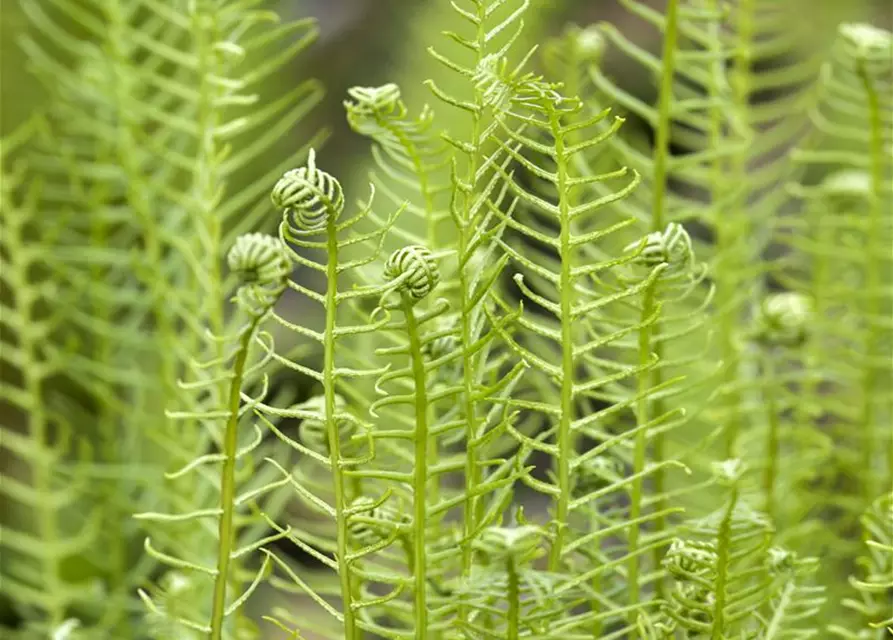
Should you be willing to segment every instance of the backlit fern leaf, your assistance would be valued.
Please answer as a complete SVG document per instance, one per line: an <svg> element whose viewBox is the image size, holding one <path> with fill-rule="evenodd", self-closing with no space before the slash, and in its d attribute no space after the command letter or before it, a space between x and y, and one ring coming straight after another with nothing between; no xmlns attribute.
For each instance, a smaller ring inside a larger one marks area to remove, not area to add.
<svg viewBox="0 0 893 640"><path fill-rule="evenodd" d="M3 383L0 387L0 402L3 408L2 445L7 457L0 489L4 502L2 530L3 564L2 588L25 621L25 633L45 636L80 624L77 620L89 598L90 585L66 568L68 561L89 549L98 540L102 511L96 510L83 520L75 516L91 478L80 472L66 478L59 472L73 453L87 457L90 447L74 443L74 430L63 405L56 402L52 386L63 371L67 347L57 339L62 316L48 303L56 293L40 260L43 252L48 252L61 227L50 224L39 214L43 185L22 160L23 147L31 142L41 121L33 120L2 140L0 154L2 165L2 212L3 232L0 236L0 252L3 300L0 306Z"/></svg>

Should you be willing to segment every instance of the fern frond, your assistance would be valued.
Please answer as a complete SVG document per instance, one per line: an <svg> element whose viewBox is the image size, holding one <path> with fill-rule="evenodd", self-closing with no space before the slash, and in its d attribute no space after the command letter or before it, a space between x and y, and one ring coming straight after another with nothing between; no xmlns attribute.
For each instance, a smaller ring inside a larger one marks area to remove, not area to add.
<svg viewBox="0 0 893 640"><path fill-rule="evenodd" d="M24 619L29 634L48 635L70 626L69 615L82 616L86 586L65 567L72 558L89 550L98 540L102 513L97 509L85 518L75 517L91 479L82 473L66 480L60 472L73 453L86 457L92 455L89 445L74 445L74 427L54 395L52 385L64 370L66 344L57 342L62 316L49 304L56 292L42 261L42 255L52 251L52 244L62 229L50 224L41 214L40 205L44 185L23 159L42 122L36 118L0 142L2 232L0 239L0 259L2 263L2 341L0 403L3 407L2 446L8 457L0 487L5 502L1 539L4 550L2 588Z"/></svg>
<svg viewBox="0 0 893 640"><path fill-rule="evenodd" d="M863 532L868 552L861 560L863 572L861 577L852 576L849 583L860 595L860 599L846 598L841 602L844 606L854 611L860 620L856 629L848 629L836 624L829 626L828 631L845 639L882 637L893 631L893 618L890 614L890 590L893 586L893 519L893 494L885 494L875 502L862 518Z"/></svg>

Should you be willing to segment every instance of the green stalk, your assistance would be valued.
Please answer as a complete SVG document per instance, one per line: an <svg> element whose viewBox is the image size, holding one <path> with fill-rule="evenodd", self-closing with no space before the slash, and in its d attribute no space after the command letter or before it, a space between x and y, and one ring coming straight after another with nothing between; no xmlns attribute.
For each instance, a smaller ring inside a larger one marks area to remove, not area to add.
<svg viewBox="0 0 893 640"><path fill-rule="evenodd" d="M777 393L778 385L774 382L775 374L775 368L773 360L773 354L770 353L765 359L763 376L766 383L766 405L768 429L766 443L766 467L764 471L763 486L766 513L777 527L776 516L776 482L778 469L780 440L780 422Z"/></svg>
<svg viewBox="0 0 893 640"><path fill-rule="evenodd" d="M882 245L884 218L883 202L884 190L884 131L879 95L863 60L857 62L857 72L867 96L868 108L868 122L870 135L871 195L868 216L868 242L865 275L868 294L865 301L864 318L868 331L864 353L870 358L876 358L881 351L882 339L880 326L883 312L881 291L883 286L881 255L890 248ZM874 393L878 384L877 367L872 360L865 363L862 384L862 404L860 421L864 435L863 452L863 486L866 505L871 503L879 492L873 471L875 466L875 447L879 439L879 428L875 405ZM888 451L888 478L884 486L890 486L893 481L893 440Z"/></svg>
<svg viewBox="0 0 893 640"><path fill-rule="evenodd" d="M344 632L344 640L358 640L362 633L358 626L355 612L352 605L354 595L349 566L346 560L349 550L346 510L347 493L345 485L344 470L341 465L340 436L335 415L336 410L335 351L335 336L337 312L338 277L338 245L336 216L330 214L327 226L327 285L325 303L326 314L324 338L323 385L324 389L325 423L330 454L335 506L336 532L336 556L342 601Z"/></svg>
<svg viewBox="0 0 893 640"><path fill-rule="evenodd" d="M724 633L726 624L724 613L727 595L726 591L729 578L729 564L731 556L732 530L732 522L734 511L738 501L739 491L737 484L732 487L729 503L719 528L718 534L717 557L717 573L714 583L715 601L713 611L713 623L710 638L714 640L725 640L726 637Z"/></svg>
<svg viewBox="0 0 893 640"><path fill-rule="evenodd" d="M558 524L550 550L549 571L560 571L565 532L568 521L571 490L570 464L575 452L575 439L571 429L574 412L574 335L572 313L575 300L572 273L574 266L571 232L570 207L567 195L569 191L568 182L569 176L564 137L558 134L555 138L555 156L557 167L559 202L559 221L560 225L559 248L561 267L559 290L561 318L561 350L562 372L560 395L560 415L557 436L558 455L553 461L560 491L556 497L554 519ZM559 116L554 110L550 110L550 124L553 131L559 131L561 127Z"/></svg>
<svg viewBox="0 0 893 640"><path fill-rule="evenodd" d="M668 0L667 7L662 59L662 72L659 92L658 109L658 118L655 143L654 188L652 207L651 232L663 231L666 224L666 210L671 112L674 103L673 90L678 33L679 0ZM653 474L654 492L656 499L654 508L658 512L663 512L666 508L664 496L665 492L665 476L663 468L659 467ZM665 438L663 433L659 432L653 435L653 460L657 465L665 460ZM650 344L652 335L660 335L659 323L655 323L653 333L648 332L649 342L648 349L662 360L662 343ZM655 368L649 372L650 383L652 387L660 387L662 375L659 368ZM665 516L658 516L654 521L655 534L659 537L665 528ZM660 400L654 400L652 415L659 416L663 414ZM654 550L655 565L659 566L662 553L660 547ZM657 584L658 593L662 588L662 580L658 577ZM647 351L644 355L640 353L640 357L647 357Z"/></svg>
<svg viewBox="0 0 893 640"><path fill-rule="evenodd" d="M643 474L647 460L647 429L641 429L636 433L633 458L633 473L636 477L632 483L630 503L630 521L637 523L631 526L629 533L628 551L630 555L627 580L630 604L638 603L640 596L640 554L638 553L641 529L638 520L641 516L644 493L643 489L644 479ZM637 391L636 418L639 426L647 424L651 415L648 394L652 384L652 372L645 368L650 361L652 330L651 324L643 324L639 331L638 341L639 351L639 364L642 368L637 377ZM656 278L644 289L641 317L643 322L653 315L655 308Z"/></svg>
<svg viewBox="0 0 893 640"><path fill-rule="evenodd" d="M727 390L724 395L725 409L722 428L725 440L725 459L734 458L741 424L741 393L736 384L740 364L736 338L739 320L739 307L735 302L738 295L738 275L742 267L741 257L735 248L742 243L740 203L727 197L731 189L738 189L741 183L737 179L731 182L728 178L730 163L726 157L717 156L711 165L711 201L716 216L717 206L731 200L735 206L724 214L723 223L716 226L718 258L715 262L713 273L717 286L718 341L723 365L721 387ZM710 50L714 57L710 70L708 90L710 98L717 101L717 105L710 109L710 149L720 149L726 142L727 119L725 111L719 104L724 92L723 87L727 75L722 48L722 24L717 20L710 24ZM719 0L711 0L707 10L719 11Z"/></svg>
<svg viewBox="0 0 893 640"><path fill-rule="evenodd" d="M736 114L749 114L753 57L752 46L755 28L754 19L754 0L740 0L736 15L738 19L734 26L737 38L737 46L731 72L730 83ZM729 399L733 410L725 425L725 458L730 459L736 456L742 421L740 414L742 398L734 383L742 374L743 363L734 343L737 324L740 320L737 308L723 309L721 329L722 345L726 371L724 382L730 385L733 390ZM742 238L752 239L754 229L745 213L748 195L746 189L738 189L737 196L730 201L728 214L736 224L719 225L719 238L723 249ZM747 183L750 157L748 152L749 145L744 145L742 152L735 154L731 166L731 184L737 187ZM751 256L736 256L737 260L728 266L729 278L725 279L726 292L721 292L723 299L735 297L738 285L737 271L748 264ZM761 292L756 290L751 293L750 307L757 309ZM750 118L744 119L748 134L751 139ZM758 260L756 252L752 258Z"/></svg>
<svg viewBox="0 0 893 640"><path fill-rule="evenodd" d="M474 397L475 375L474 356L469 350L473 342L471 315L473 311L471 284L464 261L468 255L470 217L473 209L473 190L467 192L457 189L463 196L464 211L457 223L458 274L461 303L459 316L462 351L463 391L462 398L465 426L466 455L464 472L466 493L463 508L463 532L466 542L472 539L484 514L484 504L476 490L481 481L481 472L475 443L478 437L476 402ZM479 46L475 54L475 67L480 64L484 54L486 5L480 2L476 7L478 22L475 40ZM474 92L474 102L476 109L472 114L471 139L476 146L480 137L482 104L479 91ZM473 552L471 543L462 545L462 576L465 580L470 576L473 565ZM469 155L466 176L466 183L472 186L478 169L479 153ZM462 605L459 611L460 622L467 623L468 606Z"/></svg>
<svg viewBox="0 0 893 640"><path fill-rule="evenodd" d="M235 468L238 440L239 409L241 402L240 394L249 348L256 330L263 316L255 316L240 337L239 344L232 366L233 375L230 385L227 404L228 416L224 436L224 458L221 474L220 513L218 535L218 554L212 605L210 640L222 640L223 630L226 606L226 597L231 556L234 549L235 534L234 519L236 493L235 480Z"/></svg>
<svg viewBox="0 0 893 640"><path fill-rule="evenodd" d="M415 390L415 455L413 475L413 485L414 515L413 519L414 555L413 571L415 582L414 606L415 640L425 640L428 636L426 536L427 523L428 453L428 404L425 368L418 325L413 308L413 301L408 295L401 293L401 297L407 332L410 343L410 353Z"/></svg>
<svg viewBox="0 0 893 640"><path fill-rule="evenodd" d="M507 594L508 606L507 623L506 640L518 640L520 637L520 584L518 572L513 557L509 556L506 563L508 583Z"/></svg>

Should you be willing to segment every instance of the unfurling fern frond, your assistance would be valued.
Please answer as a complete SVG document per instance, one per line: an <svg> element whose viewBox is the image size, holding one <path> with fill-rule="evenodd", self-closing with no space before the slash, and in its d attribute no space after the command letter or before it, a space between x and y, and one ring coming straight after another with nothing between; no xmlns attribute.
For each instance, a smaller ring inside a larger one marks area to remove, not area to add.
<svg viewBox="0 0 893 640"><path fill-rule="evenodd" d="M666 619L659 624L669 635L675 628L713 638L733 637L754 632L760 623L757 613L766 605L771 593L771 580L764 562L767 556L772 526L766 517L751 508L741 493L740 485L744 469L738 459L716 464L716 477L719 484L725 486L728 493L725 506L710 515L687 523L683 529L688 535L676 539L666 552L664 564L674 578L674 588L667 595L662 611Z"/></svg>
<svg viewBox="0 0 893 640"><path fill-rule="evenodd" d="M811 307L807 340L799 350L800 365L790 402L805 432L817 433L828 442L814 478L804 485L811 513L823 521L816 533L829 552L821 569L830 576L852 571L846 559L859 555L858 535L859 519L874 499L893 484L893 453L888 426L893 418L890 360L893 355L893 299L890 276L893 260L889 249L893 240L893 88L893 37L889 32L870 25L842 24L829 61L823 66L818 103L809 113L816 132L793 156L809 172L790 188L803 207L800 216L778 227L778 240L788 251L773 264L773 276L788 290L807 299ZM843 599L844 593L832 588L832 598Z"/></svg>
<svg viewBox="0 0 893 640"><path fill-rule="evenodd" d="M272 459L267 462L296 494L299 502L331 526L322 530L305 521L286 527L276 525L279 532L337 574L342 608L336 611L313 585L294 572L286 561L274 555L270 556L281 574L274 583L283 590L309 596L343 628L344 639L357 639L368 626L362 617L370 595L363 584L372 579L363 571L364 557L394 538L357 538L357 518L368 519L373 509L379 518L385 511L376 507L387 500L388 494L372 505L356 501L374 486L366 482L364 466L372 460L376 444L369 434L369 425L348 409L352 386L382 374L382 368L359 368L343 364L348 359L341 346L380 330L388 319L369 320L352 312L364 301L374 301L390 289L386 283L348 287L344 284L355 272L381 262L378 255L397 214L388 217L384 225L367 232L357 231L362 221L378 217L372 212L374 192L358 213L342 220L346 201L338 179L318 167L312 149L306 165L286 172L273 187L271 199L282 215L278 236L295 263L324 276L325 288L322 294L292 279L285 286L308 302L321 307L326 318L320 331L273 311L270 319L288 330L321 346L323 355L319 370L306 366L265 345L266 356L280 366L321 386L322 394L302 404L284 407L262 401L256 404L258 416L280 441L301 455L301 463L294 474ZM302 420L299 441L290 437L273 423L284 417ZM323 250L325 260L318 263L311 252ZM295 623L288 616L278 615L280 625ZM359 252L361 257L345 260L346 252Z"/></svg>
<svg viewBox="0 0 893 640"><path fill-rule="evenodd" d="M351 100L345 101L348 121L353 130L372 139L375 143L372 149L374 163L373 182L382 194L396 206L406 206L407 215L394 233L405 241L425 245L435 250L443 246L450 235L444 224L448 219L449 162L446 145L435 135L433 110L425 106L417 117L411 117L401 98L399 87L393 83L377 87L354 87L348 91Z"/></svg>
<svg viewBox="0 0 893 640"><path fill-rule="evenodd" d="M200 564L195 556L179 557L155 549L147 537L145 547L148 554L171 569L206 574L213 582L206 619L198 616L203 610L173 617L170 607L159 606L146 591L140 594L154 615L219 640L234 635L233 629L245 628L246 621L239 610L271 568L271 559L267 552L255 577L243 588L245 568L243 557L259 546L285 534L262 540L260 544L244 535L251 520L248 509L262 503L285 482L265 479L253 469L252 456L262 441L260 428L255 425L253 434L246 438L245 429L256 405L266 399L266 380L254 397L248 394L250 374L259 371L269 362L272 337L260 332L261 325L285 290L292 263L281 239L261 234L248 234L237 239L226 260L240 281L234 300L248 319L231 337L214 337L215 341L228 345L231 351L224 356L229 372L223 379L200 379L182 385L198 394L206 394L222 383L226 385L225 404L199 411L188 410L172 413L175 419L201 422L208 425L219 440L219 451L196 458L183 468L168 475L172 479L193 475L219 491L217 508L183 513L141 513L138 519L160 523L170 522L194 527L209 519L217 522L216 565ZM253 364L249 358L250 349L260 346L267 356ZM219 465L218 477L214 481L208 465ZM241 592L233 594L230 585L236 585ZM208 366L199 364L195 368L200 371ZM195 590L208 594L197 585Z"/></svg>
<svg viewBox="0 0 893 640"><path fill-rule="evenodd" d="M841 603L856 612L858 619L854 628L846 628L838 624L831 625L828 630L837 636L850 640L866 638L883 638L893 631L893 615L891 615L891 593L893 593L893 491L878 499L866 513L862 519L865 542L868 548L866 555L861 558L862 574L850 577L850 586L859 593L859 598L847 597Z"/></svg>
<svg viewBox="0 0 893 640"><path fill-rule="evenodd" d="M39 206L48 219L69 221L46 255L52 279L72 295L62 336L74 346L61 377L93 415L79 438L94 445L93 461L61 466L65 474L86 473L95 480L83 500L106 503L105 525L86 562L109 595L90 612L106 635L143 638L145 630L129 607L137 585L145 585L151 573L175 557L202 567L216 555L214 529L205 518L182 526L131 517L132 512L208 514L218 507L220 494L206 468L156 484L168 464L187 466L224 443L217 412L232 404L227 396L231 361L225 341L206 338L208 329L217 339L227 333L225 253L242 231L255 228L267 213L269 184L283 169L276 147L321 96L316 82L304 82L277 99L266 96L265 82L315 38L313 22L282 23L252 2L114 2L64 0L20 3L32 27L23 44L37 77L52 86L54 98L47 110L48 129L29 148L29 165L46 183ZM202 629L211 597L199 588L185 591L193 603L180 602ZM245 308L262 308L276 292L243 289ZM268 177L252 182L259 158L271 161ZM135 542L149 533L154 553L137 555ZM254 524L241 542L263 535ZM258 379L244 381L254 393ZM193 379L178 387L188 370ZM191 359L208 364L191 367Z"/></svg>

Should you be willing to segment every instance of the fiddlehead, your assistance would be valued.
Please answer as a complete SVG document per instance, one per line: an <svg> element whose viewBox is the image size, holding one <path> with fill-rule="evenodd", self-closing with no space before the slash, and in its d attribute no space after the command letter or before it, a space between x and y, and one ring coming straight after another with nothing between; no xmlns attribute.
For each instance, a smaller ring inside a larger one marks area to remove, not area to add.
<svg viewBox="0 0 893 640"><path fill-rule="evenodd" d="M148 537L145 543L147 554L175 570L185 569L209 575L214 579L207 622L196 618L193 611L186 617L174 616L170 607L156 601L142 590L139 594L154 615L206 634L214 640L229 637L225 620L233 616L236 629L241 626L239 610L271 567L271 558L266 555L257 574L245 591L234 598L229 597L229 585L241 585L237 560L258 546L252 543L240 548L240 528L245 528L248 517L238 512L282 484L270 483L248 489L245 480L245 467L239 472L237 465L240 461L245 465L251 453L260 443L260 431L256 426L254 441L240 447L240 427L258 402L264 400L265 390L256 398L246 395L247 375L263 367L269 358L253 364L249 361L250 348L256 344L269 348L264 337L258 335L259 328L285 290L292 265L286 248L279 238L260 234L248 234L237 239L227 256L227 262L239 280L234 299L248 319L233 336L221 340L235 342L235 348L226 358L230 369L225 405L218 409L200 412L174 412L173 417L181 419L223 420L219 452L199 457L168 477L175 478L191 474L204 478L204 465L219 464L219 495L217 508L183 514L147 513L138 514L138 518L145 521L198 523L209 517L217 519L216 566L206 566L156 550ZM218 384L217 380L200 379L195 382L182 384L187 388L206 393ZM163 588L157 597L164 598Z"/></svg>

